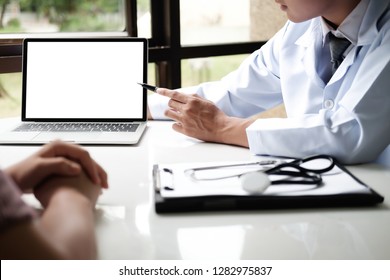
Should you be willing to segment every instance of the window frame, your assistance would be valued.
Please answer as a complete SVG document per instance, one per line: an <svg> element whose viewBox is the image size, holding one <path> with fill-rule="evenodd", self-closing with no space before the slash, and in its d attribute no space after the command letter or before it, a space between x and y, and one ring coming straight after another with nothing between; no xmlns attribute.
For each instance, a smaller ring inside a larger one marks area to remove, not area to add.
<svg viewBox="0 0 390 280"><path fill-rule="evenodd" d="M260 48L266 41L261 41L206 45L182 46L180 35L180 0L150 0L151 20L151 38L149 38L149 63L156 63L156 82L160 87L177 88L181 88L181 61L185 59L243 54L248 54ZM0 73L6 73L21 72L22 66L22 45L23 37L47 37L51 36L56 37L71 37L88 36L99 37L103 36L126 37L138 37L137 24L137 0L125 0L125 30L122 32L92 32L43 34L6 34L6 36L0 35Z"/></svg>

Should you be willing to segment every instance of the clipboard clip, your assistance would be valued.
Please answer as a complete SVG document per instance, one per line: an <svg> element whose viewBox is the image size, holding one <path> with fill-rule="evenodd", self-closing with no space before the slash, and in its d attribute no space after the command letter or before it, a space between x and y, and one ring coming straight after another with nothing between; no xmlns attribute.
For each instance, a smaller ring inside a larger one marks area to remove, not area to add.
<svg viewBox="0 0 390 280"><path fill-rule="evenodd" d="M160 193L162 189L170 191L174 191L173 178L173 172L172 170L168 168L162 168L161 170L157 164L153 166L153 182L154 188L156 192ZM162 181L164 181L164 186L162 186Z"/></svg>

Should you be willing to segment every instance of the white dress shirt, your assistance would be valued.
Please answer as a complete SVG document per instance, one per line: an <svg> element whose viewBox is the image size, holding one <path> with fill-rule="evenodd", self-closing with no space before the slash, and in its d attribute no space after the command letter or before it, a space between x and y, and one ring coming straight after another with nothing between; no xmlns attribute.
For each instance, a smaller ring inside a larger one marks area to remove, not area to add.
<svg viewBox="0 0 390 280"><path fill-rule="evenodd" d="M346 163L356 163L373 161L390 143L390 0L362 0L359 4L333 34L348 38L352 43L343 62L328 82L326 76L328 64L330 64L326 29L322 18L317 18L301 23L288 22L281 30L260 49L248 57L237 70L229 74L219 81L207 83L183 91L194 92L212 101L228 115L246 118L284 102L287 115L285 119L274 118L257 120L246 129L250 149L253 153L279 156L300 157L316 154L329 154ZM152 95L149 99L149 108L154 119L164 118L164 112L167 108L167 98Z"/></svg>

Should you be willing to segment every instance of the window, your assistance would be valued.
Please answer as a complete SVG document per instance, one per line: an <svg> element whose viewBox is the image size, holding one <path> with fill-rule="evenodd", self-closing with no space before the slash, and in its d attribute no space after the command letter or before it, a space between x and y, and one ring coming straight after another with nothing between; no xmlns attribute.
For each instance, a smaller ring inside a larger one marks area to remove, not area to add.
<svg viewBox="0 0 390 280"><path fill-rule="evenodd" d="M182 81L181 86L184 87L196 85L203 82L210 81L215 81L220 79L238 67L241 63L248 55L244 54L242 55L219 56L211 57L203 57L199 58L183 59L181 63L182 75Z"/></svg>
<svg viewBox="0 0 390 280"><path fill-rule="evenodd" d="M156 63L156 82L161 86L177 88L191 83L184 79L186 75L186 64L185 60L199 58L198 63L220 56L234 56L240 54L248 54L259 48L267 40L283 25L286 20L283 13L279 11L273 0L211 0L178 0L162 1L152 0L150 9L151 20L150 61Z"/></svg>
<svg viewBox="0 0 390 280"><path fill-rule="evenodd" d="M21 105L22 80L20 71L19 73L14 73L0 74L0 118L5 117L12 117L20 115Z"/></svg>
<svg viewBox="0 0 390 280"><path fill-rule="evenodd" d="M136 36L149 38L149 82L165 87L174 88L195 84L208 80L218 79L238 66L247 55L260 47L283 25L286 19L272 0L105 0L2 0L0 4L0 110L8 115L10 110L4 108L13 108L12 102L20 102L21 88L21 41L25 36ZM232 67L220 67L221 62Z"/></svg>
<svg viewBox="0 0 390 280"><path fill-rule="evenodd" d="M250 41L250 0L199 0L180 0L180 12L181 42L182 45L202 45L223 43L244 42Z"/></svg>

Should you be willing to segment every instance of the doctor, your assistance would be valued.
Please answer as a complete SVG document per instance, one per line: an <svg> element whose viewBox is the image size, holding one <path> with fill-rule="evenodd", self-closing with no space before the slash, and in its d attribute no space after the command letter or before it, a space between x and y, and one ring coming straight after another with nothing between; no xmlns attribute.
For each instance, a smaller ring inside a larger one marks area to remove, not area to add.
<svg viewBox="0 0 390 280"><path fill-rule="evenodd" d="M186 135L206 141L223 143L249 147L253 153L293 157L302 157L314 154L326 154L334 156L344 163L359 163L374 160L390 142L390 0L276 0L289 19L285 26L261 48L244 61L239 68L219 81L202 84L194 88L175 91L161 88L149 100L149 117L154 119L169 118L175 121L173 129ZM253 115L282 103L285 104L287 118L253 119Z"/></svg>

